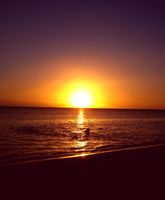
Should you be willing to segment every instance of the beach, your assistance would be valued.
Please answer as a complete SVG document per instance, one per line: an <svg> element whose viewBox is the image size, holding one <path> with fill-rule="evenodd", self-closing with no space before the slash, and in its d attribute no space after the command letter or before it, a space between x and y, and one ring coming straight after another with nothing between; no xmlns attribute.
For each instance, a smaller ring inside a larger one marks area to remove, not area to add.
<svg viewBox="0 0 165 200"><path fill-rule="evenodd" d="M165 166L165 145L153 146L131 149L126 149L117 151L78 157L49 160L37 162L20 164L12 166L1 167L0 171L1 179L1 190L6 199L15 196L21 199L21 195L33 199L37 199L44 196L48 198L49 194L52 197L60 199L67 198L84 199L103 198L107 197L115 199L127 198L132 199L147 199L152 196L155 199L162 199L164 194Z"/></svg>
<svg viewBox="0 0 165 200"><path fill-rule="evenodd" d="M164 54L165 50L165 1L117 1L91 0L17 1L2 1L0 14L2 19L0 35L1 40L0 73L0 200L42 200L82 200L125 200L144 200L165 200L165 58Z"/></svg>

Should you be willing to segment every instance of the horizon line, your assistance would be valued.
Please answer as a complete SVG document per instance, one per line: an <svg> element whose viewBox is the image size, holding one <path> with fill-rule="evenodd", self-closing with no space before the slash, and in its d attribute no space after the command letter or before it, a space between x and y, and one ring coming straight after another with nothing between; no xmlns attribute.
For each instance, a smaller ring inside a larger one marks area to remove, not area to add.
<svg viewBox="0 0 165 200"><path fill-rule="evenodd" d="M75 107L68 107L52 106L31 106L15 105L0 105L0 108L4 107L17 108L41 108L45 109L43 108L47 109L45 108L52 109L96 109L111 110L160 110L165 111L165 108L120 108L119 106L119 108L101 107L89 107L83 108L79 107L81 108Z"/></svg>

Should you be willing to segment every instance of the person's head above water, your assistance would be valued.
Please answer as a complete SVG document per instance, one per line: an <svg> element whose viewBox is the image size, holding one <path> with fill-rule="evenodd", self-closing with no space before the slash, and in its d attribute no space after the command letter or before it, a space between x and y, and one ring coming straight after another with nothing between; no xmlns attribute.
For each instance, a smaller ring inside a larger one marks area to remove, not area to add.
<svg viewBox="0 0 165 200"><path fill-rule="evenodd" d="M90 134L90 129L88 127L85 131L86 135L89 134Z"/></svg>

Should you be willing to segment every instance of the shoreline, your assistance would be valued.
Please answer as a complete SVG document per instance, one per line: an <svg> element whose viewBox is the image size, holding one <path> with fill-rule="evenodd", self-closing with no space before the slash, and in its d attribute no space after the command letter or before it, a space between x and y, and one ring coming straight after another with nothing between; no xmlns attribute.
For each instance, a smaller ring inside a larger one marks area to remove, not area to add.
<svg viewBox="0 0 165 200"><path fill-rule="evenodd" d="M156 195L154 199L159 199L158 196L160 194L165 196L164 190L165 172L165 146L163 143L162 145L152 146L145 148L127 149L120 151L110 152L81 157L76 157L61 159L48 160L40 162L26 163L19 165L9 166L0 168L1 186L0 184L1 191L6 191L11 190L17 195L21 192L34 196L33 195L41 196L45 193L60 197L68 195L80 194L88 199L87 196L100 195L103 197L104 195L117 196L123 194L129 195L133 193L137 196L146 195L146 198L138 197L141 199L146 199L150 195Z"/></svg>
<svg viewBox="0 0 165 200"><path fill-rule="evenodd" d="M67 159L79 159L83 158L88 159L93 158L93 157L97 159L98 158L101 156L105 157L107 156L111 157L114 154L118 154L126 152L125 153L127 154L132 152L132 153L137 151L141 152L139 151L151 150L157 148L165 148L165 143L159 143L161 144L156 144L142 145L130 147L125 147L116 149L112 149L103 151L95 151L88 153L86 153L86 152L75 155L66 156L50 158L47 158L39 160L25 161L21 161L17 163L8 164L0 165L0 169L7 168L18 167L22 165L31 165L39 163L52 162L57 162L64 159L67 161Z"/></svg>

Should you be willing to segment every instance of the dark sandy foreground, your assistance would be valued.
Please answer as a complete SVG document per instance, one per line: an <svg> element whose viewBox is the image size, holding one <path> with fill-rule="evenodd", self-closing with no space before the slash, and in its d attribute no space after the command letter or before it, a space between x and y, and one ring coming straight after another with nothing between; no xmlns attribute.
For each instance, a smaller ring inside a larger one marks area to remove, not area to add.
<svg viewBox="0 0 165 200"><path fill-rule="evenodd" d="M88 156L84 157L55 160L46 161L7 167L1 167L0 169L1 199L26 199L101 199L152 199L165 199L165 145L153 147L120 151Z"/></svg>

